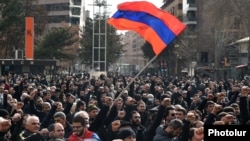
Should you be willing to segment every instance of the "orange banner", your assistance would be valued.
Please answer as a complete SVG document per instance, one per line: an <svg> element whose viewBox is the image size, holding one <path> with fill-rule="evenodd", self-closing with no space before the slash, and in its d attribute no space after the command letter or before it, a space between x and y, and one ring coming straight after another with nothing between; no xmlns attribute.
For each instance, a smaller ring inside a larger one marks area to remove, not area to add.
<svg viewBox="0 0 250 141"><path fill-rule="evenodd" d="M25 37L25 55L26 59L33 59L34 55L34 18L32 17L26 17L26 22Z"/></svg>

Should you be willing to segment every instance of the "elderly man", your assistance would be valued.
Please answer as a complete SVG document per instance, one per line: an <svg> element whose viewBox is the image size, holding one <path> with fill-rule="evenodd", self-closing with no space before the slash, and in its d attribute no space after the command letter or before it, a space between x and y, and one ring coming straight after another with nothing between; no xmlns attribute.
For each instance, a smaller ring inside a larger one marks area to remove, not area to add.
<svg viewBox="0 0 250 141"><path fill-rule="evenodd" d="M17 140L22 141L44 141L45 139L44 137L48 134L48 130L46 128L41 130L42 131L39 131L40 127L40 122L38 117L36 116L28 116L25 123L25 130L23 131L19 134L19 139Z"/></svg>

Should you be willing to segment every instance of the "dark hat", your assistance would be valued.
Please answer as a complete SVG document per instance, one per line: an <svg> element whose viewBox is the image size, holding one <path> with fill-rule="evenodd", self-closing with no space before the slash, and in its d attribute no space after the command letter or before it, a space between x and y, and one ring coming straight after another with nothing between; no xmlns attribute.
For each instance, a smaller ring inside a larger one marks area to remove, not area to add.
<svg viewBox="0 0 250 141"><path fill-rule="evenodd" d="M121 129L118 134L119 139L124 139L130 136L134 136L135 138L136 135L134 131L130 128L123 128L125 129Z"/></svg>
<svg viewBox="0 0 250 141"><path fill-rule="evenodd" d="M120 126L120 127L131 126L132 124L130 122L122 120L120 120L121 125Z"/></svg>
<svg viewBox="0 0 250 141"><path fill-rule="evenodd" d="M99 108L95 105L89 105L86 110L88 112L92 111L93 110L99 110Z"/></svg>
<svg viewBox="0 0 250 141"><path fill-rule="evenodd" d="M9 117L9 112L8 111L4 109L0 109L0 117L7 118Z"/></svg>

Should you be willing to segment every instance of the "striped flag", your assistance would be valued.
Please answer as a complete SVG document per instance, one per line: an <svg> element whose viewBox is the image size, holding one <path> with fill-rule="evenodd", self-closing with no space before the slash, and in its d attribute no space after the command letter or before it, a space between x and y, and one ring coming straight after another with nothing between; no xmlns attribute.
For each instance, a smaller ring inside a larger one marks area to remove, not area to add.
<svg viewBox="0 0 250 141"><path fill-rule="evenodd" d="M121 30L131 30L136 32L139 34L147 41L152 45L154 53L158 56L167 46L169 44L186 28L186 26L174 16L169 13L158 8L156 6L149 2L143 1L135 1L133 2L125 2L118 5L118 9L110 19L108 19L108 23L116 28L116 29Z"/></svg>

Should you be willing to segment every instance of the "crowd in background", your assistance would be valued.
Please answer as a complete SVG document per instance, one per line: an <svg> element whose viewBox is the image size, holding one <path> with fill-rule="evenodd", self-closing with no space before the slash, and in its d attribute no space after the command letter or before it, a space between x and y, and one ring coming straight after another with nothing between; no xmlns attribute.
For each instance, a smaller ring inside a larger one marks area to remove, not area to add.
<svg viewBox="0 0 250 141"><path fill-rule="evenodd" d="M250 80L212 80L208 78L184 77L174 77L170 76L166 77L154 76L140 76L132 81L134 77L119 75L109 75L91 76L88 74L83 75L61 76L53 76L49 83L43 75L27 75L9 74L5 76L1 76L0 93L0 141L60 141L64 140L73 141L91 140L102 141L112 141L116 140L131 141L193 141L202 141L204 137L204 125L235 125L250 124L249 111L250 90L249 85Z"/></svg>

